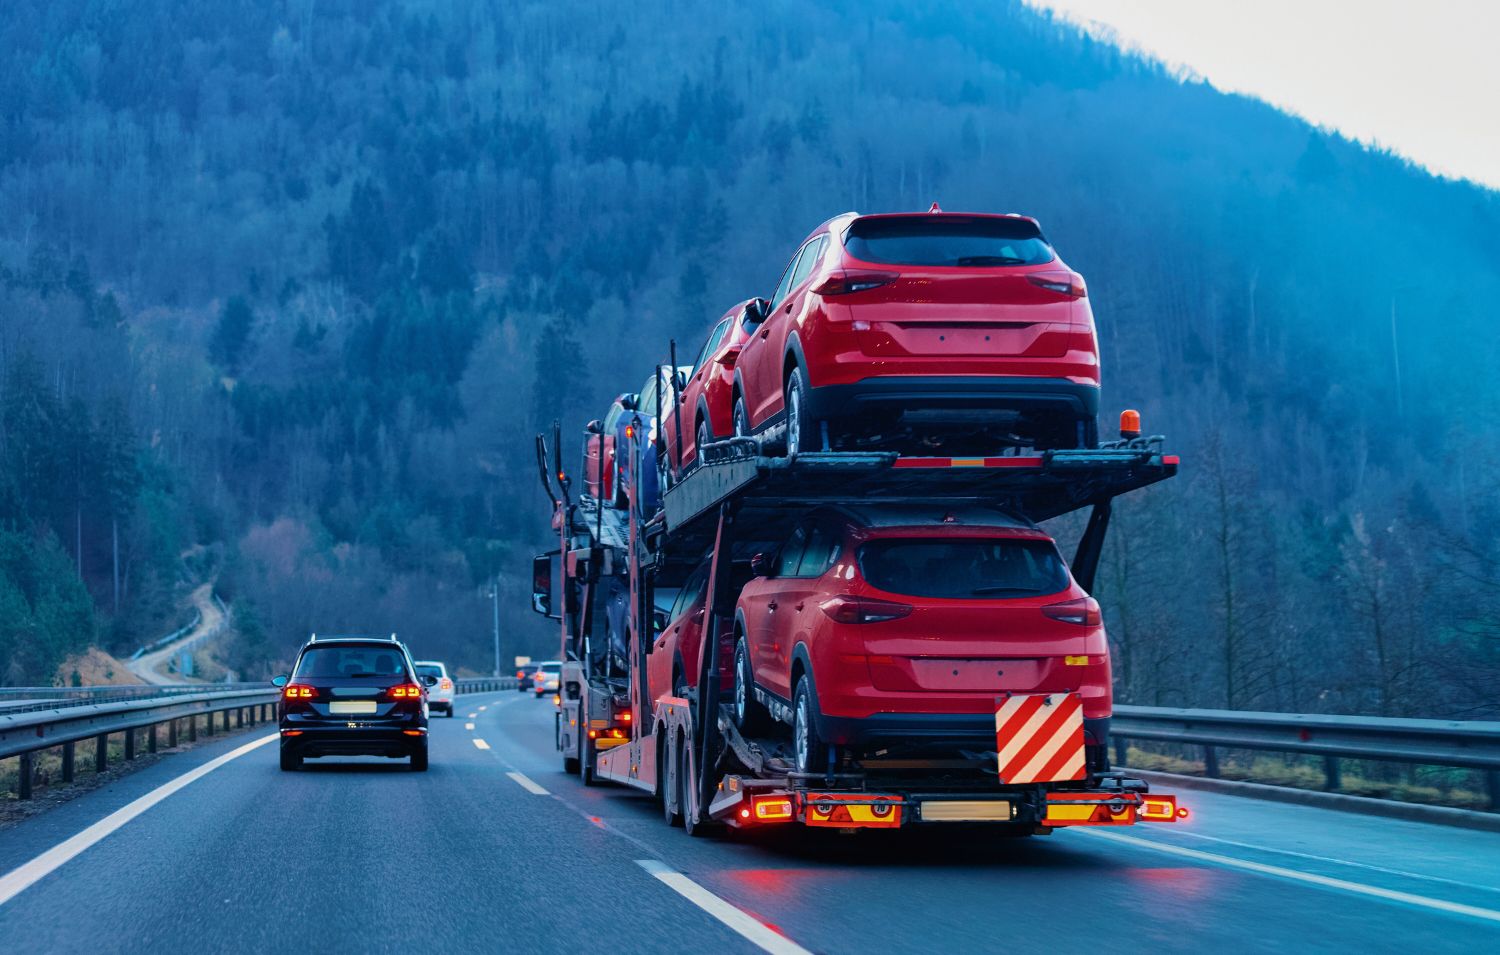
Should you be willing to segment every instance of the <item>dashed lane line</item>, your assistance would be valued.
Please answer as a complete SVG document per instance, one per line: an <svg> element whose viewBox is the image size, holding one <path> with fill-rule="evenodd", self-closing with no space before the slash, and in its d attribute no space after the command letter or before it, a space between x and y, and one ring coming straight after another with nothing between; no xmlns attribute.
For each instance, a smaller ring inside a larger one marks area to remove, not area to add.
<svg viewBox="0 0 1500 955"><path fill-rule="evenodd" d="M518 784L531 793L538 795L550 795L549 791L544 788L532 780L523 773L515 771L511 771L506 774Z"/></svg>
<svg viewBox="0 0 1500 955"><path fill-rule="evenodd" d="M1493 910L1344 880L1163 843L1154 840L1095 830L1083 830L1090 836L1114 842L1142 847L1195 860L1350 892L1449 913L1500 923L1500 911Z"/></svg>
<svg viewBox="0 0 1500 955"><path fill-rule="evenodd" d="M740 909L658 860L642 859L636 863L660 881L762 950L775 955L812 955L809 951L765 925Z"/></svg>
<svg viewBox="0 0 1500 955"><path fill-rule="evenodd" d="M471 722L466 722L465 729L471 731L475 729L475 723Z"/></svg>
<svg viewBox="0 0 1500 955"><path fill-rule="evenodd" d="M472 741L477 748L483 750L490 750L490 746L483 738L474 738Z"/></svg>
<svg viewBox="0 0 1500 955"><path fill-rule="evenodd" d="M168 797L197 780L232 761L278 739L274 733L249 742L171 780L131 802L73 836L20 866L0 878L0 905L4 905L18 894Z"/></svg>

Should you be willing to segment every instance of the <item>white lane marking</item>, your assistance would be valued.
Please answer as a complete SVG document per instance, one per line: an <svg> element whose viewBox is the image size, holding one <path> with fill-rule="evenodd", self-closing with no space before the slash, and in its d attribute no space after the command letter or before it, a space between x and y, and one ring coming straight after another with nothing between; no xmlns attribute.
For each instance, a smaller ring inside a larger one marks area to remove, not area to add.
<svg viewBox="0 0 1500 955"><path fill-rule="evenodd" d="M482 738L476 738L471 741L476 747L482 750L489 750L490 748L489 744Z"/></svg>
<svg viewBox="0 0 1500 955"><path fill-rule="evenodd" d="M174 793L229 762L279 738L274 733L243 745L177 777L136 799L66 840L11 871L0 878L0 905L4 905L18 894Z"/></svg>
<svg viewBox="0 0 1500 955"><path fill-rule="evenodd" d="M1139 846L1162 852L1196 860L1351 892L1450 913L1468 916L1494 922L1500 922L1500 911L1482 908L1344 880L1158 842L1152 840L1095 830L1084 830L1089 835L1110 841Z"/></svg>
<svg viewBox="0 0 1500 955"><path fill-rule="evenodd" d="M530 792L537 795L550 795L547 790L526 776L522 773L513 771L506 773L509 777L521 786Z"/></svg>
<svg viewBox="0 0 1500 955"><path fill-rule="evenodd" d="M466 722L465 729L470 731L474 730L475 726L474 722Z"/></svg>
<svg viewBox="0 0 1500 955"><path fill-rule="evenodd" d="M1365 863L1351 861L1286 849L1274 848L1236 841L1180 829L1157 830L1171 837L1188 837L1260 852L1283 855L1382 873L1410 879L1427 881L1469 889L1500 893L1500 886L1478 885L1447 878L1417 873Z"/></svg>
<svg viewBox="0 0 1500 955"><path fill-rule="evenodd" d="M477 708L478 710L479 711L484 711L487 709L487 705L481 705Z"/></svg>
<svg viewBox="0 0 1500 955"><path fill-rule="evenodd" d="M643 859L636 861L641 867L682 896L761 949L774 955L812 955L809 951L786 937L774 931L749 915L658 860Z"/></svg>
<svg viewBox="0 0 1500 955"><path fill-rule="evenodd" d="M472 712L467 714L467 719L473 719L477 717L477 713Z"/></svg>

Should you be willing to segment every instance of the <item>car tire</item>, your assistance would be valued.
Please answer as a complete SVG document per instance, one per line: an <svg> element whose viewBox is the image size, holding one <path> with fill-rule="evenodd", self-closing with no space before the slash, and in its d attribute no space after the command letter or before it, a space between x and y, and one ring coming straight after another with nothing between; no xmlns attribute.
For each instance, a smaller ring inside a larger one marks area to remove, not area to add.
<svg viewBox="0 0 1500 955"><path fill-rule="evenodd" d="M821 717L810 675L803 675L794 691L793 712L793 743L794 763L798 772L811 773L825 770L827 766L827 746L819 736L817 726Z"/></svg>
<svg viewBox="0 0 1500 955"><path fill-rule="evenodd" d="M772 721L766 709L755 699L753 671L745 638L741 637L735 647L735 686L733 698L733 712L735 724L745 736L763 735L770 726Z"/></svg>
<svg viewBox="0 0 1500 955"><path fill-rule="evenodd" d="M280 751L280 770L289 772L300 770L303 766L303 759L302 755L286 747L282 747Z"/></svg>
<svg viewBox="0 0 1500 955"><path fill-rule="evenodd" d="M784 408L786 415L785 455L790 458L810 449L807 442L819 440L811 433L815 430L815 423L808 419L805 410L805 403L807 396L807 385L800 367L794 367L784 386Z"/></svg>
<svg viewBox="0 0 1500 955"><path fill-rule="evenodd" d="M429 760L428 747L425 742L420 747L412 751L410 759L410 767L413 772L425 772L428 770Z"/></svg>
<svg viewBox="0 0 1500 955"><path fill-rule="evenodd" d="M695 436L695 461L700 465L705 461L703 451L705 446L713 441L713 437L705 420L699 420Z"/></svg>
<svg viewBox="0 0 1500 955"><path fill-rule="evenodd" d="M752 437L748 413L743 397L737 395L734 402L732 417L733 423L733 434L737 437Z"/></svg>

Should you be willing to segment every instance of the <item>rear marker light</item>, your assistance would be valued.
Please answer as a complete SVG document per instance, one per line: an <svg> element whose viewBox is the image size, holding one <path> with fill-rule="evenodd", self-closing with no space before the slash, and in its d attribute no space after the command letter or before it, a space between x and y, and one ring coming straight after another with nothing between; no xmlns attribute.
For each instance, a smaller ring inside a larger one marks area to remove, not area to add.
<svg viewBox="0 0 1500 955"><path fill-rule="evenodd" d="M403 734L410 736L420 736L424 734L426 730L403 730Z"/></svg>
<svg viewBox="0 0 1500 955"><path fill-rule="evenodd" d="M1139 810L1139 815L1142 820L1147 821L1169 822L1179 818L1185 818L1188 810L1177 807L1175 797L1171 796L1159 796L1147 795L1142 800Z"/></svg>
<svg viewBox="0 0 1500 955"><path fill-rule="evenodd" d="M282 730L281 733L284 736L296 736L301 735L305 731L299 730Z"/></svg>
<svg viewBox="0 0 1500 955"><path fill-rule="evenodd" d="M1089 664L1089 659L1087 655L1068 655L1063 658L1066 666L1085 666Z"/></svg>
<svg viewBox="0 0 1500 955"><path fill-rule="evenodd" d="M754 814L757 819L764 820L790 820L792 816L792 808L791 799L784 797L774 797L772 798L758 798L754 800Z"/></svg>
<svg viewBox="0 0 1500 955"><path fill-rule="evenodd" d="M1100 626L1102 619L1099 604L1091 597L1084 597L1041 607L1041 611L1047 617L1067 623L1083 626Z"/></svg>

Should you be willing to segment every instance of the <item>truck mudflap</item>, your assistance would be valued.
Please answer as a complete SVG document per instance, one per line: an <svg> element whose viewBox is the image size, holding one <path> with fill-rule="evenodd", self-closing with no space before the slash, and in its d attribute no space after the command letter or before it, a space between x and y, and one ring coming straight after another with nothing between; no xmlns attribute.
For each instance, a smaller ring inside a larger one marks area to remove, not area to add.
<svg viewBox="0 0 1500 955"><path fill-rule="evenodd" d="M1142 823L1174 822L1187 817L1188 809L1179 806L1175 796L1108 789L1045 792L1043 816L1038 820L1021 792L977 795L972 798L939 795L802 790L789 788L786 780L725 776L709 809L710 817L740 829L771 824L800 823L809 827L848 829L893 829L907 825L952 822L972 823L985 822L1037 825L1048 829L1078 826L1126 826Z"/></svg>

